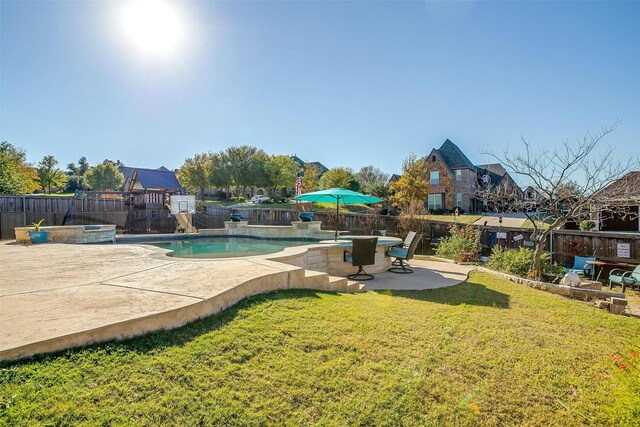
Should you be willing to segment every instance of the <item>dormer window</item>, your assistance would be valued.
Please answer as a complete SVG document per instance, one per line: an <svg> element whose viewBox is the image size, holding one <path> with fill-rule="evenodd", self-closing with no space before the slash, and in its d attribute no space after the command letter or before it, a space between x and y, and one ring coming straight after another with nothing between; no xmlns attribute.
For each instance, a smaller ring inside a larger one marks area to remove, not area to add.
<svg viewBox="0 0 640 427"><path fill-rule="evenodd" d="M432 162L436 162L436 156L434 155L432 155Z"/></svg>
<svg viewBox="0 0 640 427"><path fill-rule="evenodd" d="M489 182L489 176L490 175L487 174L483 175L482 179L484 184L488 184Z"/></svg>
<svg viewBox="0 0 640 427"><path fill-rule="evenodd" d="M462 179L462 170L458 169L456 170L455 171L455 177L456 181L461 181Z"/></svg>

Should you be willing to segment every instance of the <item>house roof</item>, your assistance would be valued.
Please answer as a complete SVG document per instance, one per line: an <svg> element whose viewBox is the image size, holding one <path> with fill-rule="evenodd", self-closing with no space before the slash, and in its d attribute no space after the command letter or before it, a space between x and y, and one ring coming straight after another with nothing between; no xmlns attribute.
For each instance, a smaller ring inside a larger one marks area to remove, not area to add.
<svg viewBox="0 0 640 427"><path fill-rule="evenodd" d="M640 171L631 171L598 192L595 199L603 199L624 201L631 200L640 202Z"/></svg>
<svg viewBox="0 0 640 427"><path fill-rule="evenodd" d="M305 170L307 164L313 164L317 166L321 171L323 173L327 172L329 169L319 162L305 162L301 159L295 155L291 156L290 156L292 160L296 161L299 165L302 170Z"/></svg>
<svg viewBox="0 0 640 427"><path fill-rule="evenodd" d="M476 171L476 167L473 164L459 148L453 142L447 139L445 141L437 151L450 169L461 168L468 168Z"/></svg>
<svg viewBox="0 0 640 427"><path fill-rule="evenodd" d="M398 181L401 177L401 175L396 174L392 174L388 182L390 182L389 183Z"/></svg>
<svg viewBox="0 0 640 427"><path fill-rule="evenodd" d="M503 176L507 173L506 169L499 163L495 163L491 164L487 164L477 165L478 168L485 169L498 175Z"/></svg>
<svg viewBox="0 0 640 427"><path fill-rule="evenodd" d="M146 189L153 189L182 190L182 187L177 178L174 172L171 171L164 167L161 167L157 169L152 169L129 167L121 167L120 169L125 177L125 184L135 177L139 180L141 186Z"/></svg>

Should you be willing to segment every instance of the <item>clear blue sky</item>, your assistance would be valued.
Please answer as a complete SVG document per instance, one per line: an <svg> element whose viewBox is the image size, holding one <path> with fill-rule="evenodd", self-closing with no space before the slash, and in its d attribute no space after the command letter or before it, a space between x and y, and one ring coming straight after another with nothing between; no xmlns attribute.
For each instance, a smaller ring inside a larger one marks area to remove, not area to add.
<svg viewBox="0 0 640 427"><path fill-rule="evenodd" d="M120 23L125 1L0 1L0 137L26 150L32 163L52 153L63 166L85 155L92 165L106 158L119 159L129 166L176 168L192 154L244 144L255 145L272 154L296 154L306 161L320 161L329 167L375 165L390 173L399 172L403 158L411 152L424 156L449 137L477 164L487 160L479 150L517 147L522 134L542 148L622 120L617 130L605 140L616 148L621 158L640 152L640 1L566 2L520 1L435 3L420 1L186 1L172 2L188 34L172 56L148 58L133 48Z"/></svg>

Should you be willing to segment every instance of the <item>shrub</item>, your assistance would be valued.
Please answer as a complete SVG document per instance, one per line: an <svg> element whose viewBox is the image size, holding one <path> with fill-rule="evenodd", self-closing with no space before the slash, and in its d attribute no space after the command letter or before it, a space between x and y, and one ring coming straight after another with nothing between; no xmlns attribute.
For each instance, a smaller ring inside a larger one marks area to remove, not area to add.
<svg viewBox="0 0 640 427"><path fill-rule="evenodd" d="M591 220L584 220L580 222L579 227L581 231L589 231L593 230L596 226L595 222Z"/></svg>
<svg viewBox="0 0 640 427"><path fill-rule="evenodd" d="M442 238L436 252L438 256L451 259L457 262L468 262L476 260L480 252L480 232L470 224L464 227L460 227L453 225L449 227L450 236Z"/></svg>
<svg viewBox="0 0 640 427"><path fill-rule="evenodd" d="M494 246L490 260L487 266L492 269L517 276L522 277L527 277L533 261L533 251L527 248L522 247L517 250L504 249L499 246ZM542 255L541 263L542 267L542 272L544 276L557 276L564 273L563 267L559 266L555 263L550 264L550 255L546 253Z"/></svg>

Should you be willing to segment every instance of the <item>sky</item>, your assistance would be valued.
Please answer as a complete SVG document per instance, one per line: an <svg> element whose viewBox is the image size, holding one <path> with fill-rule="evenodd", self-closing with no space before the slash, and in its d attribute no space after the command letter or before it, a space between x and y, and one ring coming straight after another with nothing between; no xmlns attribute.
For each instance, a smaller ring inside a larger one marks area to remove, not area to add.
<svg viewBox="0 0 640 427"><path fill-rule="evenodd" d="M319 161L328 167L347 166L355 170L370 163L389 173L400 173L403 158L412 153L423 156L449 138L476 164L492 161L484 152L520 151L523 137L542 150L621 121L615 131L604 140L622 160L640 152L640 1L482 1L460 2L390 1L166 1L136 15L130 1L0 0L0 138L26 150L29 161L36 164L44 155L54 154L62 167L84 155L92 165L108 158L134 167L179 167L187 157L236 145L255 145L270 154L294 154L306 161ZM154 23L161 22L163 30L155 31Z"/></svg>

